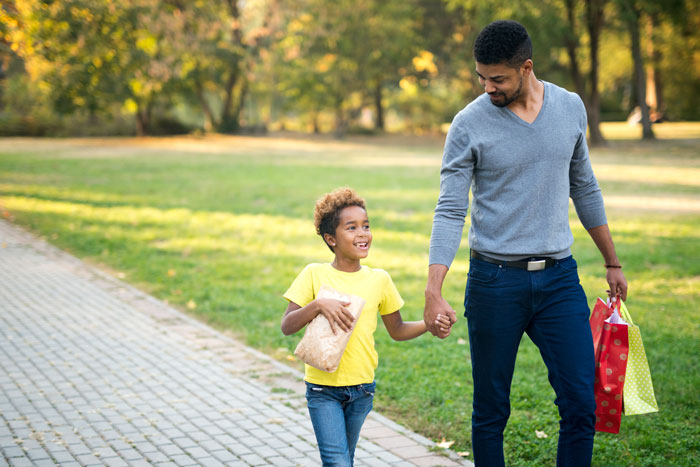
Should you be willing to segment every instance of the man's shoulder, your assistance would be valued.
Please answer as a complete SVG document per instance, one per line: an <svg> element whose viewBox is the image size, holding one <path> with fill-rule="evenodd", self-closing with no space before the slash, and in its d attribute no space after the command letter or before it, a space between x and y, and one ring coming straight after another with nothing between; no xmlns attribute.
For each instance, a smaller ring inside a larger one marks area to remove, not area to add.
<svg viewBox="0 0 700 467"><path fill-rule="evenodd" d="M458 118L463 119L478 119L483 117L492 106L487 93L482 93L463 108L455 117L456 120Z"/></svg>
<svg viewBox="0 0 700 467"><path fill-rule="evenodd" d="M467 128L478 128L488 120L495 117L494 107L491 103L487 93L483 93L468 104L454 116L451 127L460 128L461 132Z"/></svg>
<svg viewBox="0 0 700 467"><path fill-rule="evenodd" d="M562 105L578 107L583 107L583 103L579 95L575 92L570 91L564 88L550 82L542 81L546 88L546 92L548 92L553 101L561 104Z"/></svg>

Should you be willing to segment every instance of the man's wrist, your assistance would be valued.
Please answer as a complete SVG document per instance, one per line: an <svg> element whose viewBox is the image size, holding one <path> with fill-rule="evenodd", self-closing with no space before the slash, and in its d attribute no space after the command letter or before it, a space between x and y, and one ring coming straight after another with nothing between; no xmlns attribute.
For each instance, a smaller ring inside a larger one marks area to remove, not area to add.
<svg viewBox="0 0 700 467"><path fill-rule="evenodd" d="M440 298L442 297L441 293L441 289L439 288L428 287L425 291L425 298L428 299L435 299Z"/></svg>

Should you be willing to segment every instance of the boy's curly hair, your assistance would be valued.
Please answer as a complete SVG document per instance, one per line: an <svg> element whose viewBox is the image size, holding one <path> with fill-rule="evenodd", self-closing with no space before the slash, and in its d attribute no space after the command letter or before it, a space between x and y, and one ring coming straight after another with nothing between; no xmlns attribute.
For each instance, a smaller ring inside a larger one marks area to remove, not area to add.
<svg viewBox="0 0 700 467"><path fill-rule="evenodd" d="M345 208L351 206L358 206L366 210L364 199L362 199L352 188L340 188L331 193L327 193L316 202L314 214L314 222L317 234L320 235L331 251L335 250L325 241L324 234L335 235L340 219L340 212Z"/></svg>

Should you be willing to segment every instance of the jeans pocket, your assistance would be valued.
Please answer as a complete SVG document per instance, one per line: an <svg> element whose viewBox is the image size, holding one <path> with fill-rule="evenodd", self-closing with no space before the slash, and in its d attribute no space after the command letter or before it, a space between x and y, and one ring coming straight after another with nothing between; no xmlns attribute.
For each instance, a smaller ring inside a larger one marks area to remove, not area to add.
<svg viewBox="0 0 700 467"><path fill-rule="evenodd" d="M468 280L473 280L477 282L486 284L495 281L498 277L502 269L499 265L477 260L471 260L468 275Z"/></svg>
<svg viewBox="0 0 700 467"><path fill-rule="evenodd" d="M569 257L562 259L557 262L557 265L561 268L566 271L572 272L573 271L577 271L577 263L573 256L569 256Z"/></svg>
<svg viewBox="0 0 700 467"><path fill-rule="evenodd" d="M376 384L374 381L373 383L361 384L360 387L365 394L372 397L374 396L376 388Z"/></svg>
<svg viewBox="0 0 700 467"><path fill-rule="evenodd" d="M306 394L307 400L309 397L313 397L318 395L322 395L327 388L326 387L307 382L306 383Z"/></svg>

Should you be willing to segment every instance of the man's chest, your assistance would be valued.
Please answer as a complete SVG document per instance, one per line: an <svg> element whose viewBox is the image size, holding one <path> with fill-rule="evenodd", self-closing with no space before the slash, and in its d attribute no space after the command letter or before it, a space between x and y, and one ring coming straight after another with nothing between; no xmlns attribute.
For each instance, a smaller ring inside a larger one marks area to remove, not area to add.
<svg viewBox="0 0 700 467"><path fill-rule="evenodd" d="M480 170L502 170L535 164L550 163L558 165L569 163L575 151L579 136L579 132L574 129L559 125L554 128L518 128L514 131L494 132L483 136L474 148L475 169Z"/></svg>

